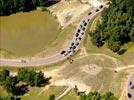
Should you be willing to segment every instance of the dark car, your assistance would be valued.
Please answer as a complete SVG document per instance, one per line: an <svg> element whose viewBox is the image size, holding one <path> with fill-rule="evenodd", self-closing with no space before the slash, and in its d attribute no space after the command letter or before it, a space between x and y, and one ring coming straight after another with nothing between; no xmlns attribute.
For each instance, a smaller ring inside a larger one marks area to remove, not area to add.
<svg viewBox="0 0 134 100"><path fill-rule="evenodd" d="M82 28L82 25L80 25L80 28Z"/></svg>
<svg viewBox="0 0 134 100"><path fill-rule="evenodd" d="M76 49L76 46L73 46L73 49Z"/></svg>
<svg viewBox="0 0 134 100"><path fill-rule="evenodd" d="M79 34L80 30L80 29L78 29L77 31Z"/></svg>
<svg viewBox="0 0 134 100"><path fill-rule="evenodd" d="M83 28L83 31L85 31L85 28Z"/></svg>
<svg viewBox="0 0 134 100"><path fill-rule="evenodd" d="M100 9L103 8L103 5L100 5L99 9L100 7Z"/></svg>
<svg viewBox="0 0 134 100"><path fill-rule="evenodd" d="M98 10L100 9L96 9L96 12L100 11Z"/></svg>
<svg viewBox="0 0 134 100"><path fill-rule="evenodd" d="M84 23L84 26L88 25L86 24L88 23Z"/></svg>
<svg viewBox="0 0 134 100"><path fill-rule="evenodd" d="M21 60L22 63L26 63L26 60Z"/></svg>
<svg viewBox="0 0 134 100"><path fill-rule="evenodd" d="M70 49L68 52L69 53L71 53Z"/></svg>
<svg viewBox="0 0 134 100"><path fill-rule="evenodd" d="M79 45L79 42L77 42L76 45Z"/></svg>
<svg viewBox="0 0 134 100"><path fill-rule="evenodd" d="M74 42L72 42L71 45L72 47L74 44Z"/></svg>
<svg viewBox="0 0 134 100"><path fill-rule="evenodd" d="M73 50L74 53L77 51Z"/></svg>
<svg viewBox="0 0 134 100"><path fill-rule="evenodd" d="M89 12L88 15L91 15L92 13L93 12Z"/></svg>
<svg viewBox="0 0 134 100"><path fill-rule="evenodd" d="M134 85L130 88L133 89L134 89Z"/></svg>
<svg viewBox="0 0 134 100"><path fill-rule="evenodd" d="M67 51L62 50L64 51L60 51L62 52L59 54L63 54Z"/></svg>
<svg viewBox="0 0 134 100"><path fill-rule="evenodd" d="M79 37L79 40L81 40L81 37Z"/></svg>
<svg viewBox="0 0 134 100"><path fill-rule="evenodd" d="M83 35L84 35L84 32L80 33Z"/></svg>
<svg viewBox="0 0 134 100"><path fill-rule="evenodd" d="M76 37L80 36L78 35L80 34L76 33Z"/></svg>
<svg viewBox="0 0 134 100"><path fill-rule="evenodd" d="M68 47L71 49L72 49L72 46Z"/></svg>
<svg viewBox="0 0 134 100"><path fill-rule="evenodd" d="M83 20L83 23L85 23L85 20Z"/></svg>

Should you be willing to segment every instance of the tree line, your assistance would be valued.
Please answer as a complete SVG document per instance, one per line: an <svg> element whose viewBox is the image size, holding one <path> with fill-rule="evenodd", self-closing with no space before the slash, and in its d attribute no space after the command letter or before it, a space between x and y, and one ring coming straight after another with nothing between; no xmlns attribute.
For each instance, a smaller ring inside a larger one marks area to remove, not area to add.
<svg viewBox="0 0 134 100"><path fill-rule="evenodd" d="M75 86L74 90L77 96L79 96L79 100L118 100L118 99L113 93L109 91L102 95L102 94L96 91L92 91L87 94L84 93L86 92L83 92L79 91L77 86Z"/></svg>
<svg viewBox="0 0 134 100"><path fill-rule="evenodd" d="M57 3L59 0L0 0L0 16L10 15L10 14L22 11L23 12L27 12L33 10L38 8L36 7L42 6L47 7L52 5L53 4Z"/></svg>
<svg viewBox="0 0 134 100"><path fill-rule="evenodd" d="M108 45L106 46L112 50L112 51L117 52L121 50L122 45L131 41L134 42L134 0L111 0L112 3L109 6L109 8L105 8L103 12L102 13L102 21L98 23L95 30L91 32L89 32L89 34L91 37L91 39L92 43L99 47L100 47L105 44Z"/></svg>
<svg viewBox="0 0 134 100"><path fill-rule="evenodd" d="M0 71L0 85L4 87L4 88L7 92L10 95L5 98L15 98L13 97L15 96L19 96L25 94L28 90L28 86L36 87L40 87L45 85L50 83L49 82L49 80L52 78L48 78L44 77L44 75L41 71L37 72L33 70L24 69L20 69L17 74L18 75L13 76L15 75L10 75L10 72L8 70L4 70ZM16 99L12 99L14 100Z"/></svg>

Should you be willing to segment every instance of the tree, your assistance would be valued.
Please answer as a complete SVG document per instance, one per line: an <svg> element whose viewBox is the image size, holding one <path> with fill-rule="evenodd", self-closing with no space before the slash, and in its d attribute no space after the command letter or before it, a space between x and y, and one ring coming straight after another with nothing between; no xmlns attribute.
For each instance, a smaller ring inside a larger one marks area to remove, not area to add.
<svg viewBox="0 0 134 100"><path fill-rule="evenodd" d="M8 93L11 93L13 95L17 93L17 89L15 85L16 85L17 81L16 83L16 80L12 79L14 78L12 77L7 76L5 82L4 81L4 86Z"/></svg>
<svg viewBox="0 0 134 100"><path fill-rule="evenodd" d="M18 72L18 76L17 76L19 80L25 82L30 85L33 86L41 86L43 84L47 84L48 81L47 78L45 78L43 73L41 71L39 72L35 72L34 70L20 69Z"/></svg>
<svg viewBox="0 0 134 100"><path fill-rule="evenodd" d="M132 42L134 42L134 23L132 27L129 35Z"/></svg>
<svg viewBox="0 0 134 100"><path fill-rule="evenodd" d="M77 95L78 92L78 88L75 84L74 90Z"/></svg>
<svg viewBox="0 0 134 100"><path fill-rule="evenodd" d="M116 52L120 50L121 46L120 47L120 42L116 41L108 40L107 42L107 46L114 52Z"/></svg>
<svg viewBox="0 0 134 100"><path fill-rule="evenodd" d="M107 92L103 95L102 96L99 92L95 91L94 92L90 92L87 96L86 94L80 95L80 100L118 100L117 97L116 98L112 92Z"/></svg>
<svg viewBox="0 0 134 100"><path fill-rule="evenodd" d="M89 99L88 97L88 100L101 100L101 96L99 92L95 91L96 92L90 92L88 95Z"/></svg>
<svg viewBox="0 0 134 100"><path fill-rule="evenodd" d="M102 100L118 100L114 95L112 92L108 92L106 93L102 96Z"/></svg>
<svg viewBox="0 0 134 100"><path fill-rule="evenodd" d="M53 94L49 96L49 100L55 100L55 95Z"/></svg>
<svg viewBox="0 0 134 100"><path fill-rule="evenodd" d="M132 0L111 0L112 4L109 5L109 8L105 8L101 15L102 15L102 19L100 24L100 22L98 22L96 28L93 32L89 32L89 35L90 33L92 43L99 47L103 45L105 43L107 43L108 48L109 48L115 52L118 52L122 45L131 41L133 42L134 40L134 23L133 25L134 19L134 5L133 7L134 1Z"/></svg>
<svg viewBox="0 0 134 100"><path fill-rule="evenodd" d="M46 6L47 7L57 2L57 0L0 0L0 16L7 15L11 15L9 14L15 13L21 11L25 12L30 11L36 9L36 7L41 6Z"/></svg>
<svg viewBox="0 0 134 100"><path fill-rule="evenodd" d="M3 69L5 70L0 71L0 84L4 84L3 83L6 79L6 77L8 77L10 73L8 72L10 71Z"/></svg>
<svg viewBox="0 0 134 100"><path fill-rule="evenodd" d="M24 68L20 69L18 72L18 76L17 76L19 80L20 80L27 83L28 84L32 86L36 85L34 83L34 77L36 74L37 73L33 70L22 69Z"/></svg>
<svg viewBox="0 0 134 100"><path fill-rule="evenodd" d="M44 83L45 78L44 77L43 73L40 71L40 72L36 74L34 78L34 82L35 86L39 86L43 83Z"/></svg>

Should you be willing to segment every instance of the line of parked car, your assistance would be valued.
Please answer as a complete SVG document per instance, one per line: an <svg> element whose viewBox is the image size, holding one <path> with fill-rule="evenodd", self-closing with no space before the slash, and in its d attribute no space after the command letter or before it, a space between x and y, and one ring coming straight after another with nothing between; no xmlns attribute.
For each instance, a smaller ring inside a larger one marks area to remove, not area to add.
<svg viewBox="0 0 134 100"><path fill-rule="evenodd" d="M129 81L128 88L128 97L130 100L134 100L134 78L133 78Z"/></svg>
<svg viewBox="0 0 134 100"><path fill-rule="evenodd" d="M78 27L75 33L74 39L69 46L67 50L64 50L59 53L63 56L66 56L75 52L76 52L77 47L79 46L82 39L84 35L87 28L88 24L90 20L90 17L92 13L93 12L89 12L87 16L83 18ZM98 6L100 7L96 7L98 8L94 11L97 12L104 7L103 6L103 5Z"/></svg>

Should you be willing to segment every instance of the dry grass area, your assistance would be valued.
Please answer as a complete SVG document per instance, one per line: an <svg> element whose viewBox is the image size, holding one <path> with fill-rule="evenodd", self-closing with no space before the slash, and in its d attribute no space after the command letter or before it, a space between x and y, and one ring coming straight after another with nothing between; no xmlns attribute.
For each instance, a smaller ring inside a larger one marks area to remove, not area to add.
<svg viewBox="0 0 134 100"><path fill-rule="evenodd" d="M52 82L53 85L60 86L65 86L63 85L74 87L76 84L81 91L87 90L85 91L96 90L104 91L104 92L110 89L111 87L111 82L114 81L114 76L115 78L116 74L113 69L117 67L116 63L111 59L101 55L89 55L89 56L77 58L73 58L74 60L75 61L71 64L67 62L65 66L58 66L52 69L47 68L50 70L48 72L46 68L44 71L44 73L50 73L50 72L52 73L48 75L53 77Z"/></svg>
<svg viewBox="0 0 134 100"><path fill-rule="evenodd" d="M72 41L74 34L72 33L74 33L76 26L74 26L70 25L64 29L60 30L60 32L58 36L56 37L55 41L51 42L51 45L50 43L49 48L47 48L43 51L37 54L36 57L44 57L45 55L45 57L53 55L57 53L59 53L59 51L64 50L62 49L67 48L70 42L71 39Z"/></svg>
<svg viewBox="0 0 134 100"><path fill-rule="evenodd" d="M49 12L35 11L31 11L33 12L25 13L20 13L9 16L4 17L0 17L1 21L2 19L0 35L1 40L1 48L6 48L4 49L0 49L0 57L5 58L11 58L23 56L27 56L44 57L50 56L54 54L58 53L64 48L66 48L72 39L74 34L73 34L76 28L76 26L74 25L70 25L64 29L59 29L58 24L54 16L52 16ZM14 23L14 19L16 19L16 24L13 26L12 24ZM19 42L18 40L19 38Z"/></svg>
<svg viewBox="0 0 134 100"><path fill-rule="evenodd" d="M52 41L54 41L59 34L59 26L54 16L53 16L48 12L43 12L39 10L35 10L37 11L33 11L25 13L20 13L14 14L10 16L1 16L0 19L1 20L0 27L1 28L0 33L0 48L5 49L10 52L17 56L32 56L39 52L43 51L44 49L48 48Z"/></svg>

